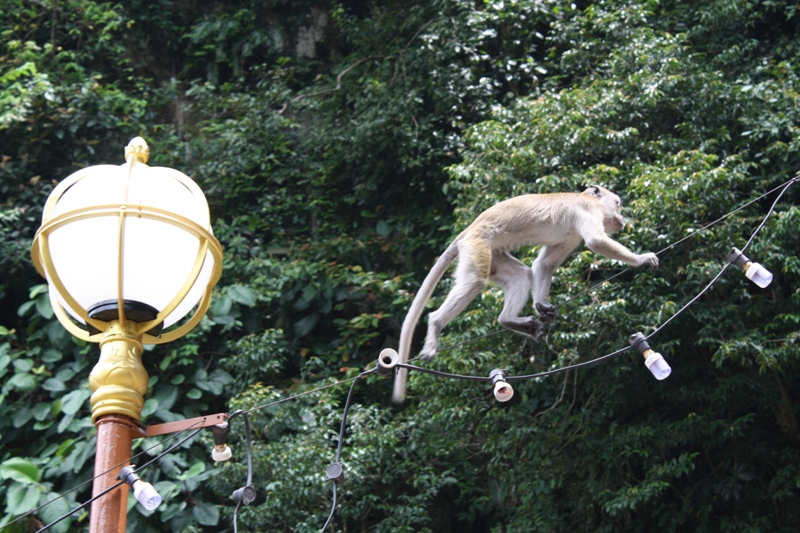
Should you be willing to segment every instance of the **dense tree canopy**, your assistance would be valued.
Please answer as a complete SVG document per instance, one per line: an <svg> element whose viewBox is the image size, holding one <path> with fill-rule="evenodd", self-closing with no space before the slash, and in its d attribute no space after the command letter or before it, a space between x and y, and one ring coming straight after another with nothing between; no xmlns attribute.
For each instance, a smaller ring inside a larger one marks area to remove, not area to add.
<svg viewBox="0 0 800 533"><path fill-rule="evenodd" d="M430 366L446 372L486 376L496 367L518 376L567 367L627 347L629 335L642 330L674 369L668 380L656 382L633 350L574 370L512 383L517 393L508 405L495 402L488 385L412 373L405 405L390 404L391 380L375 375L355 381L342 452L345 473L330 531L607 532L625 531L786 532L800 529L800 358L800 236L800 186L789 187L766 218L779 193L800 169L800 40L795 3L778 0L585 0L417 0L189 1L0 0L0 446L0 526L10 533L38 530L89 499L95 446L87 379L98 353L96 345L74 340L58 323L28 252L47 196L58 181L86 165L122 163L122 147L137 134L149 140L153 164L180 169L197 181L208 197L215 233L225 248L224 272L206 319L187 337L145 352L150 383L142 420L149 424L250 408L256 501L237 512L241 531L320 531L332 507L325 469L334 460L348 386L387 347L396 346L400 324L419 284L445 245L483 209L504 198L530 192L578 191L587 184L601 183L622 195L629 223L616 238L634 251L658 251L662 266L654 271L630 269L580 247L558 270L552 284L559 317L538 342L503 330L496 322L502 292L490 286L444 333L445 348ZM130 531L233 531L231 492L245 484L244 425L232 421L233 460L217 466L208 457L213 437L207 430L162 456L143 474L165 498L156 512L129 505ZM746 253L775 273L773 284L761 290L730 267L697 299L724 267L731 246L742 248L765 220ZM137 440L133 451L155 459L174 441ZM87 509L52 527L60 532L89 530ZM432 304L439 304L450 281L443 280ZM525 248L518 255L528 264L538 250Z"/></svg>

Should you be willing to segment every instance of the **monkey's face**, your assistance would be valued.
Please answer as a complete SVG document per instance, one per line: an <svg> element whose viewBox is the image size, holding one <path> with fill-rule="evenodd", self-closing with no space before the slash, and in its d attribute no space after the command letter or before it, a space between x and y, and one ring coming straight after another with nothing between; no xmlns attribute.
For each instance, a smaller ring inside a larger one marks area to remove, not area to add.
<svg viewBox="0 0 800 533"><path fill-rule="evenodd" d="M617 195L609 191L608 194L604 195L601 199L604 209L604 221L603 219L604 228L607 233L612 234L622 230L625 224L625 220L621 212L621 200Z"/></svg>
<svg viewBox="0 0 800 533"><path fill-rule="evenodd" d="M621 209L622 205L621 200L616 194L605 188L597 185L592 185L583 192L597 199L598 199L602 207L604 231L610 234L620 231L625 226L625 220L621 213Z"/></svg>

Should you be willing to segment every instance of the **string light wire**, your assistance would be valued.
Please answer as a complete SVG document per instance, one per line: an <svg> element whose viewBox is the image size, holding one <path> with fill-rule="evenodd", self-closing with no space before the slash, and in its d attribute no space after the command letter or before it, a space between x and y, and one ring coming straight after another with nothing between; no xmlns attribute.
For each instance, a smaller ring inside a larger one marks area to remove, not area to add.
<svg viewBox="0 0 800 533"><path fill-rule="evenodd" d="M134 461L138 457L158 447L163 445L168 441L177 437L196 426L200 421L190 426L165 438L149 447L142 450L133 456L128 460L117 464L105 471L98 474L96 472L93 477L60 494L60 495L29 511L19 516L2 527L7 528L19 521L31 515L65 497L98 478L106 475L110 472L116 469ZM92 501L82 504L84 506Z"/></svg>
<svg viewBox="0 0 800 533"><path fill-rule="evenodd" d="M351 385L346 399L341 422L335 459L335 464L340 462L345 436L347 415L350 407L352 397L356 382L361 378L373 373L377 372L377 368L373 368L363 372L354 378ZM338 481L332 479L332 506L327 520L321 530L321 533L323 533L333 519L335 513L337 502L337 489Z"/></svg>
<svg viewBox="0 0 800 533"><path fill-rule="evenodd" d="M759 225L754 231L743 248L742 253L747 249L764 226L774 211L778 203L790 186L800 180L800 174L785 183L751 201L728 214L705 226L696 232L692 236L725 219L732 214L738 211L781 188L783 188L774 201ZM511 376L506 376L506 381L518 381L543 377L591 365L610 358L630 350L632 346L627 346L615 351L590 360L534 374ZM716 283L731 264L727 262L716 276L695 296L680 309L644 338L649 339L658 333L693 304ZM465 380L486 381L491 381L491 377L450 374L430 369L399 363L397 367L424 372L438 376ZM660 252L670 249L671 245ZM677 242L682 242L685 238Z"/></svg>
<svg viewBox="0 0 800 533"><path fill-rule="evenodd" d="M57 524L101 497L125 483L124 481L119 481L70 511L59 518L36 531L36 533L42 533ZM159 459L172 451L199 433L204 428L199 428L185 438L171 446L171 447L137 469L137 471L140 471ZM181 433L189 430L191 428L186 428ZM104 475L113 469L101 474ZM120 465L128 463L126 462L120 464Z"/></svg>
<svg viewBox="0 0 800 533"><path fill-rule="evenodd" d="M800 173L786 182L768 191L673 243L655 254L659 255L715 225L780 189L781 191L772 204L768 212L742 249L744 253L764 226L788 188L800 180ZM354 377L338 381L246 410L237 412L237 414L246 414L267 408L352 381L345 404L336 452L336 463L340 460L344 439L346 418L355 384L358 379L375 372L375 367ZM618 350L590 360L534 374L513 376L506 376L506 381L517 381L543 377L591 365L620 354L632 348L627 346ZM729 261L712 280L692 299L645 338L650 339L695 302L714 285L731 264ZM404 368L447 378L477 381L491 381L491 377L454 374L442 372L405 363L397 363L397 368ZM57 497L9 522L6 527L36 512L73 492L93 480L128 462L126 461L80 484ZM107 489L36 532L41 533L70 516L95 500L120 486L123 482L119 482ZM631 269L625 269L569 298L559 305L564 305L603 284L625 273ZM143 469L170 452L200 432L201 428L157 456L137 470ZM506 331L505 328L452 345L444 347L440 351L452 349ZM335 513L337 498L337 482L332 482L332 509L322 531L329 525ZM191 429L187 428L132 456L132 460ZM252 471L252 458L248 456L248 485L251 481ZM241 502L238 502L234 512L234 531L236 531L236 518ZM249 434L249 425L246 419L246 429Z"/></svg>

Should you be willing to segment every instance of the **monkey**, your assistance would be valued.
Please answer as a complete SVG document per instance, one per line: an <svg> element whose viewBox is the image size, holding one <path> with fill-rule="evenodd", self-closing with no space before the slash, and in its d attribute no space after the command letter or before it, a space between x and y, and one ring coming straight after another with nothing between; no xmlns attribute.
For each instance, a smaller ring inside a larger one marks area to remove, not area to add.
<svg viewBox="0 0 800 533"><path fill-rule="evenodd" d="M660 262L654 253L636 254L608 236L621 230L625 224L619 196L601 186L593 185L580 193L525 194L499 202L482 213L445 249L424 280L414 299L402 325L398 351L400 363L408 362L412 334L426 304L449 265L458 258L454 285L439 309L429 314L426 339L420 355L427 363L436 356L441 330L467 307L489 280L504 290L504 305L498 318L499 324L538 340L544 329L544 323L552 322L557 316L556 308L548 302L553 272L582 241L594 252L636 267L647 265L654 270ZM540 251L530 268L508 252L527 245L541 245ZM397 370L392 399L397 403L402 402L406 393L407 369ZM519 316L527 303L529 292L533 295L534 308L540 316Z"/></svg>

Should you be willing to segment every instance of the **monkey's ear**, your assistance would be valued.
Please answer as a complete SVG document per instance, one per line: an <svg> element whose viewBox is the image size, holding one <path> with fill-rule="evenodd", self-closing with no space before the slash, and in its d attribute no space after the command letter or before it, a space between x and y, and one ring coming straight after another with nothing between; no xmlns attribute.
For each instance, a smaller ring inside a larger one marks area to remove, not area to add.
<svg viewBox="0 0 800 533"><path fill-rule="evenodd" d="M602 192L600 188L596 185L592 185L587 188L585 192L591 196L596 197L598 198L602 196Z"/></svg>

